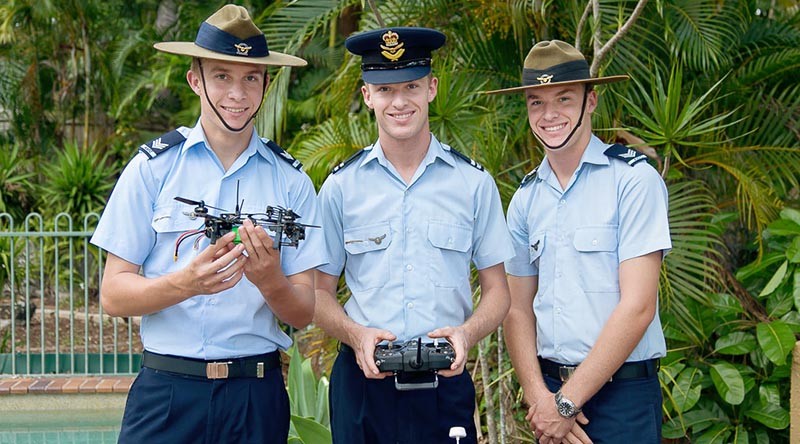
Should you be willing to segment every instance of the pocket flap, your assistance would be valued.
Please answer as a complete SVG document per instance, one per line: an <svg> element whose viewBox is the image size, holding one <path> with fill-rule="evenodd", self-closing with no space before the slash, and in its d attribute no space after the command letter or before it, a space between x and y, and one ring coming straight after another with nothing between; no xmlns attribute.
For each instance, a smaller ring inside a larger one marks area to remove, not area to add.
<svg viewBox="0 0 800 444"><path fill-rule="evenodd" d="M428 236L430 243L438 248L464 252L468 251L472 243L472 228L461 225L437 221L429 221Z"/></svg>
<svg viewBox="0 0 800 444"><path fill-rule="evenodd" d="M179 203L175 205L164 205L156 207L153 214L151 225L154 230L159 233L176 232L182 232L201 228L204 224L204 219L200 217L191 218L189 215L193 210L192 206Z"/></svg>
<svg viewBox="0 0 800 444"><path fill-rule="evenodd" d="M344 231L344 246L347 252L351 254L360 254L372 251L382 250L387 248L391 242L391 232L389 222L382 223L348 229Z"/></svg>
<svg viewBox="0 0 800 444"><path fill-rule="evenodd" d="M610 226L605 226L601 227L582 227L576 229L573 243L576 250L585 252L602 251L615 251L617 247L617 231L616 227Z"/></svg>

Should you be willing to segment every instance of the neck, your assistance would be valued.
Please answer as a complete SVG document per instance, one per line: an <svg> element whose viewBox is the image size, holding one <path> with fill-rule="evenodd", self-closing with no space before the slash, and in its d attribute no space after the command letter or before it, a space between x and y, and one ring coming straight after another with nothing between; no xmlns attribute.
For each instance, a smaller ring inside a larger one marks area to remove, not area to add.
<svg viewBox="0 0 800 444"><path fill-rule="evenodd" d="M204 124L201 118L201 123L206 139L222 164L226 172L234 162L248 146L253 133L253 126L250 125L241 131L237 132L225 131L214 125L208 125Z"/></svg>
<svg viewBox="0 0 800 444"><path fill-rule="evenodd" d="M416 136L410 139L399 140L381 135L379 137L379 141L382 149L387 159L395 168L400 173L404 180L408 183L426 155L432 138L431 133L427 127Z"/></svg>
<svg viewBox="0 0 800 444"><path fill-rule="evenodd" d="M563 189L565 190L580 163L580 161L588 146L589 138L582 137L571 144L557 150L546 149L548 162ZM586 132L590 137L591 133Z"/></svg>

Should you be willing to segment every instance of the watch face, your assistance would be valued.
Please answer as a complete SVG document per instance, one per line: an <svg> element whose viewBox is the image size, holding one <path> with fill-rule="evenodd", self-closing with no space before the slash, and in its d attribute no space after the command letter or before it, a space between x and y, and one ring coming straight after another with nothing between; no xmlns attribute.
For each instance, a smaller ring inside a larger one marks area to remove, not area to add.
<svg viewBox="0 0 800 444"><path fill-rule="evenodd" d="M560 415L566 417L571 417L573 414L573 407L566 402L562 401L558 403L558 410Z"/></svg>

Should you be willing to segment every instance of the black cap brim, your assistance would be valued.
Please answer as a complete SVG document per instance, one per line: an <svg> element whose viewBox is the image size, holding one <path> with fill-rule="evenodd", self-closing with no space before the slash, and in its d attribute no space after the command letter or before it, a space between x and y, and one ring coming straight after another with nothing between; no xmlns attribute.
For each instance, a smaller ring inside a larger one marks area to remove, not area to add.
<svg viewBox="0 0 800 444"><path fill-rule="evenodd" d="M375 84L388 84L409 82L427 76L431 71L431 66L420 66L402 69L392 70L384 70L362 71L362 78L366 83Z"/></svg>

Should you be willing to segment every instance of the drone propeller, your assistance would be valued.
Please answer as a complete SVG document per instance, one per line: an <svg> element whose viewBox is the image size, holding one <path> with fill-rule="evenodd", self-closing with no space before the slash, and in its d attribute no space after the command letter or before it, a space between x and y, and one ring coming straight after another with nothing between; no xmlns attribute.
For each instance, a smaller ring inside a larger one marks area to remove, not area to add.
<svg viewBox="0 0 800 444"><path fill-rule="evenodd" d="M179 202L187 204L192 205L214 209L221 211L225 211L223 209L209 205L205 204L205 202L201 200L202 201L197 201L177 196L174 199Z"/></svg>

